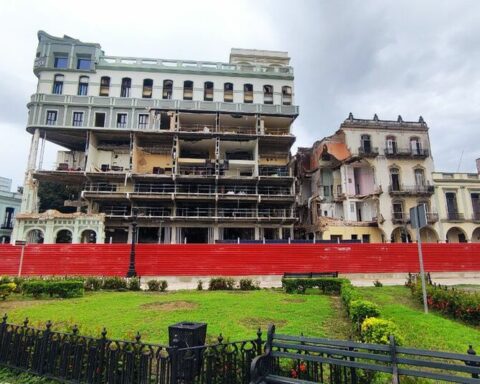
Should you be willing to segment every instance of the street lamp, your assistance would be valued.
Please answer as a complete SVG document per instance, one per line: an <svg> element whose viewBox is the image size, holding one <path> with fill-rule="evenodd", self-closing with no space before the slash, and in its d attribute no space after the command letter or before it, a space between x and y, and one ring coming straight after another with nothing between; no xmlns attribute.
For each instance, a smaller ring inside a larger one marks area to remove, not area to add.
<svg viewBox="0 0 480 384"><path fill-rule="evenodd" d="M135 268L135 245L137 234L137 217L136 212L137 211L133 210L132 221L132 239L131 244L130 259L129 268L126 277L135 277L137 274Z"/></svg>

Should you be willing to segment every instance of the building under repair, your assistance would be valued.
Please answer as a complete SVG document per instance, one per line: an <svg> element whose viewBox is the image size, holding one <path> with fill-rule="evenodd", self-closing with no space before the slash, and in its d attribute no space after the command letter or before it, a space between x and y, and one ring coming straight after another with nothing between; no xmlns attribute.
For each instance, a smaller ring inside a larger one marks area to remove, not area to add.
<svg viewBox="0 0 480 384"><path fill-rule="evenodd" d="M59 38L40 32L33 73L38 77L37 89L28 105L28 131L32 136L21 211L18 215L13 238L34 243L129 242L136 223L139 243L212 243L216 242L288 239L293 236L295 189L290 166L290 149L295 140L290 128L299 112L293 101L293 72L287 52L232 49L229 63L106 56L99 44L85 43L67 36ZM65 214L54 211L38 212L38 184L47 181L81 187L80 199L65 203L77 207L77 213ZM53 169L44 168L43 155L46 141L62 146Z"/></svg>

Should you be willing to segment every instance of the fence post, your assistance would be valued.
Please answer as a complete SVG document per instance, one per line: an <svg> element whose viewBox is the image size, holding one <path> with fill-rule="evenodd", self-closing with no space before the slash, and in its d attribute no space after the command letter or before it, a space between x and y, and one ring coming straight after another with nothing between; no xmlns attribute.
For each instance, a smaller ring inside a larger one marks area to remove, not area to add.
<svg viewBox="0 0 480 384"><path fill-rule="evenodd" d="M8 317L6 313L5 313L0 324L0 363L3 359L4 354L6 354L8 350L7 345L4 345L5 341L4 342L6 327L7 329L7 321Z"/></svg>
<svg viewBox="0 0 480 384"><path fill-rule="evenodd" d="M465 365L472 367L479 367L480 365L480 363L472 361L467 361L466 360ZM472 345L469 345L467 352L468 355L474 356L476 355L476 351L474 350ZM477 373L473 373L471 374L472 378L477 379L479 378L479 374Z"/></svg>
<svg viewBox="0 0 480 384"><path fill-rule="evenodd" d="M257 346L257 355L261 355L262 353L262 333L260 326L257 331L257 338L256 342Z"/></svg>
<svg viewBox="0 0 480 384"><path fill-rule="evenodd" d="M177 351L179 347L180 343L180 340L179 340L177 335L175 335L170 345L167 349L170 359L170 384L176 384L177 382L177 378L179 366L177 361L178 357L178 355Z"/></svg>
<svg viewBox="0 0 480 384"><path fill-rule="evenodd" d="M389 335L390 344L390 348L392 367L392 384L399 384L398 369L397 364L396 349L395 340L393 335Z"/></svg>

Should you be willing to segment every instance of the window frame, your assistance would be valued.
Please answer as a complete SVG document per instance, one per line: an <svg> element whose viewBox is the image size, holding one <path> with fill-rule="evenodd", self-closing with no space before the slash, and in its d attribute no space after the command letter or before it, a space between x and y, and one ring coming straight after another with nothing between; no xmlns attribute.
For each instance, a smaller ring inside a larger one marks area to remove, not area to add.
<svg viewBox="0 0 480 384"><path fill-rule="evenodd" d="M224 95L223 100L225 102L233 102L234 98L234 84L230 82L225 82L223 86ZM230 88L232 89L227 89Z"/></svg>
<svg viewBox="0 0 480 384"><path fill-rule="evenodd" d="M62 74L55 74L54 77L53 85L52 90L52 94L62 95L63 91L64 80L65 76ZM60 82L57 78L61 76L62 78L62 80Z"/></svg>
<svg viewBox="0 0 480 384"><path fill-rule="evenodd" d="M84 115L85 115L84 111L72 111L72 126L75 127L83 127L84 121ZM80 114L81 116L81 121L75 120L75 116L77 115ZM78 124L79 123L81 124Z"/></svg>
<svg viewBox="0 0 480 384"><path fill-rule="evenodd" d="M174 84L173 80L169 79L164 79L162 85L162 99L165 100L171 100L173 97L173 88Z"/></svg>
<svg viewBox="0 0 480 384"><path fill-rule="evenodd" d="M120 97L124 98L128 98L131 97L132 79L128 77L125 77L121 79L121 86L120 93ZM127 85L128 83L128 87Z"/></svg>
<svg viewBox="0 0 480 384"><path fill-rule="evenodd" d="M145 113L139 113L138 116L138 128L141 129L148 129L149 125L150 119L149 120L150 115ZM146 121L145 123L141 122L142 117L146 117Z"/></svg>
<svg viewBox="0 0 480 384"><path fill-rule="evenodd" d="M79 77L77 95L80 96L88 96L89 80L90 82L89 76L87 76L83 75ZM86 83L84 80L82 83L82 79L87 79Z"/></svg>
<svg viewBox="0 0 480 384"><path fill-rule="evenodd" d="M243 86L243 90L244 94L243 101L245 103L253 103L254 99L254 89L253 84L249 83L245 83ZM251 88L251 90L248 90L248 88Z"/></svg>
<svg viewBox="0 0 480 384"><path fill-rule="evenodd" d="M127 128L128 120L128 113L124 112L119 112L117 113L116 114L116 128L120 128L122 129ZM118 121L124 119L119 119L123 116L125 117L124 121Z"/></svg>
<svg viewBox="0 0 480 384"><path fill-rule="evenodd" d="M291 86L285 85L286 86L282 86L282 105L292 105L292 99L293 91ZM289 90L289 93L285 91Z"/></svg>
<svg viewBox="0 0 480 384"><path fill-rule="evenodd" d="M109 95L110 90L111 78L108 76L102 76L100 80L99 96L106 97L110 96ZM108 83L107 85L103 85L101 81L105 79L108 79ZM103 94L105 90L105 89L107 90L106 94Z"/></svg>
<svg viewBox="0 0 480 384"><path fill-rule="evenodd" d="M264 86L263 84L263 100L264 104L272 105L274 100L274 89L273 85L269 84L265 84ZM269 88L271 88L271 91L268 91Z"/></svg>
<svg viewBox="0 0 480 384"><path fill-rule="evenodd" d="M101 127L106 127L107 120L107 114L106 112L96 111L94 113L94 121L93 123L94 127L103 128ZM102 113L104 117L104 124L102 126L98 125L97 124L97 115L101 115Z"/></svg>
<svg viewBox="0 0 480 384"><path fill-rule="evenodd" d="M204 101L213 101L214 99L214 83L211 81L207 81L205 82L204 83ZM211 85L211 89L206 87L210 85ZM211 96L209 95L210 93L211 90Z"/></svg>
<svg viewBox="0 0 480 384"><path fill-rule="evenodd" d="M142 94L142 98L149 99L151 99L153 95L153 86L154 82L153 79L149 78L147 78L143 80ZM145 84L150 81L150 85Z"/></svg>
<svg viewBox="0 0 480 384"><path fill-rule="evenodd" d="M46 109L45 120L45 125L52 126L56 126L58 121L58 119L59 111L54 109L48 109L47 111ZM54 114L55 118L54 120L49 119L49 115L50 113ZM48 122L53 122L53 124L51 123Z"/></svg>
<svg viewBox="0 0 480 384"><path fill-rule="evenodd" d="M185 80L183 83L183 100L187 100L188 101L193 100L194 86L194 82L191 80ZM187 84L191 84L191 85L187 87ZM189 96L188 93L191 93Z"/></svg>
<svg viewBox="0 0 480 384"><path fill-rule="evenodd" d="M92 58L90 57L84 57L82 56L78 57L77 55L77 59L76 68L77 70L90 71L91 71L92 65ZM87 62L88 60L88 68L82 68L81 62Z"/></svg>
<svg viewBox="0 0 480 384"><path fill-rule="evenodd" d="M67 55L63 55L59 54L60 55L54 55L54 63L53 67L59 69L67 69L69 65L69 57L67 53ZM61 60L64 59L65 59L65 66L59 66L58 64L60 59Z"/></svg>

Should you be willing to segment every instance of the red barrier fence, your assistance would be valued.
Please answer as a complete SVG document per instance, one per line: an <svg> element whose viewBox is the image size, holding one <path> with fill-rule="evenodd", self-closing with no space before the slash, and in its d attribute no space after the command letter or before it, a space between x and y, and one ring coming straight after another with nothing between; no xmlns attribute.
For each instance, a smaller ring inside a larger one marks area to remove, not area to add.
<svg viewBox="0 0 480 384"><path fill-rule="evenodd" d="M401 273L418 271L419 267L416 244L373 244L193 244L171 245L138 244L136 248L136 271L141 276L215 276L280 275L286 272L307 272L338 271L342 273ZM25 247L22 268L22 275L126 275L129 263L130 244L63 244L41 245L32 244ZM423 244L425 271L442 272L480 271L480 243L461 243L457 244ZM14 275L18 273L22 246L0 245L0 275Z"/></svg>

